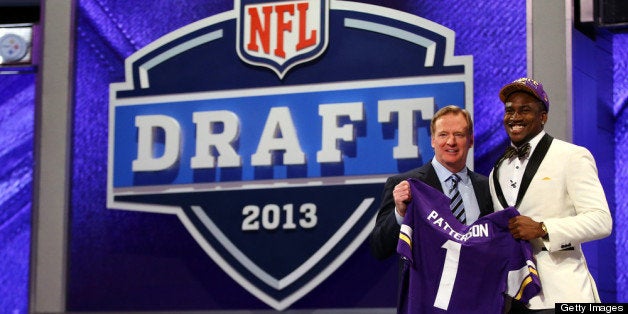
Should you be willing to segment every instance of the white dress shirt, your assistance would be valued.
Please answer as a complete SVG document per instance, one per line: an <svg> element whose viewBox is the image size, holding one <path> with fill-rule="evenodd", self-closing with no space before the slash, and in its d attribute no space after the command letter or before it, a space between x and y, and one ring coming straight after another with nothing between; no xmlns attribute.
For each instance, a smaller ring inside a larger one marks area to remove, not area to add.
<svg viewBox="0 0 628 314"><path fill-rule="evenodd" d="M520 158L514 156L507 160L503 160L501 165L499 168L499 182L501 186L503 194L509 206L515 206L517 197L519 191L523 175L530 157L534 151L541 139L545 135L545 131L542 131L529 141L530 145L530 150L526 157ZM511 143L513 147L515 146Z"/></svg>

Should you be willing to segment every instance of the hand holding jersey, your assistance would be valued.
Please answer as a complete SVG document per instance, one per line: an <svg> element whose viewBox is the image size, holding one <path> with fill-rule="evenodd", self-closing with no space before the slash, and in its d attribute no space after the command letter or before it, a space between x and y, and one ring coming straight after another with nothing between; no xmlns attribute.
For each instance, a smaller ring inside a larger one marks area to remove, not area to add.
<svg viewBox="0 0 628 314"><path fill-rule="evenodd" d="M508 227L512 234L514 238L519 239L526 240L530 240L544 237L548 234L544 229L541 223L537 222L526 216L518 216L510 219L509 222Z"/></svg>
<svg viewBox="0 0 628 314"><path fill-rule="evenodd" d="M395 204L395 209L400 216L405 216L407 208L407 204L412 200L412 197L409 184L407 181L403 181L396 185L393 191L393 196Z"/></svg>

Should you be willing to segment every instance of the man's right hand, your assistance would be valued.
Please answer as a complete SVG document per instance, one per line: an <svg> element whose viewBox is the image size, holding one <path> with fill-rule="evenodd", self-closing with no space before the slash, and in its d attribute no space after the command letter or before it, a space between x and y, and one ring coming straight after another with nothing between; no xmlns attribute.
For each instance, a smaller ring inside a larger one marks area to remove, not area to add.
<svg viewBox="0 0 628 314"><path fill-rule="evenodd" d="M403 217L405 216L407 208L407 203L409 203L412 199L410 185L408 181L404 180L393 188L393 196L395 204L396 209L399 215Z"/></svg>

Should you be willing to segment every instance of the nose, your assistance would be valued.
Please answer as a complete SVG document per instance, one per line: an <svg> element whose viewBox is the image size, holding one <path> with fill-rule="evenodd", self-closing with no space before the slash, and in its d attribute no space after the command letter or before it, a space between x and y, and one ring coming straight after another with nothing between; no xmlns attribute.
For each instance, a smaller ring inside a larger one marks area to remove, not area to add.
<svg viewBox="0 0 628 314"><path fill-rule="evenodd" d="M453 146L455 143L455 136L453 135L449 135L447 138L446 143L451 146Z"/></svg>

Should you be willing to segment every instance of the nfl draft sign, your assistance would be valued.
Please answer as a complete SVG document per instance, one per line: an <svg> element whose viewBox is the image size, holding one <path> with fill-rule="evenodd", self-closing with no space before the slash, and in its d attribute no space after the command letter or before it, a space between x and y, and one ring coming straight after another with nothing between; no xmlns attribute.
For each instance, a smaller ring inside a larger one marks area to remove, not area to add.
<svg viewBox="0 0 628 314"><path fill-rule="evenodd" d="M218 14L177 29L130 55L125 62L125 81L110 85L109 143L107 208L170 214L176 215L196 242L220 268L247 291L275 310L285 310L334 273L363 242L373 228L385 177L431 160L429 122L436 109L453 103L472 112L472 57L453 55L455 33L441 25L401 11L349 1L235 1L233 10Z"/></svg>

